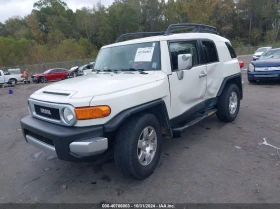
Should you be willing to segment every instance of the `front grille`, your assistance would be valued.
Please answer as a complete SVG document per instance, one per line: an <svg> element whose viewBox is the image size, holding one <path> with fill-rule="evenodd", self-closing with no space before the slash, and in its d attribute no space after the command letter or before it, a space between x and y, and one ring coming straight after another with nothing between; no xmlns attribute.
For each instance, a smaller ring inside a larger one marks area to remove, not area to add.
<svg viewBox="0 0 280 209"><path fill-rule="evenodd" d="M42 116L46 118L57 120L59 121L60 119L59 109L52 108L48 107L45 107L38 105L35 104L34 106L36 114L40 116Z"/></svg>
<svg viewBox="0 0 280 209"><path fill-rule="evenodd" d="M46 137L41 136L29 131L25 130L25 134L30 136L46 144L50 145L54 147L54 143L53 140L45 138Z"/></svg>

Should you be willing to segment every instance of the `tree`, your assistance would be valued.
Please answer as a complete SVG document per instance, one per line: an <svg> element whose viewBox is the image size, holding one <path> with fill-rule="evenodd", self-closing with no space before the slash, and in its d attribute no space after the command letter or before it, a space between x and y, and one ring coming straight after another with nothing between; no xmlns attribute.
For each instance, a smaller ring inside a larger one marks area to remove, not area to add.
<svg viewBox="0 0 280 209"><path fill-rule="evenodd" d="M81 10L77 10L76 13L75 19L76 23L76 27L79 32L90 41L94 38L93 36L96 30L97 26L96 19L94 16L94 11L87 8L82 8Z"/></svg>
<svg viewBox="0 0 280 209"><path fill-rule="evenodd" d="M218 0L191 0L185 3L185 9L187 13L187 15L191 22L205 24L209 24L210 22L210 18L213 13L215 7L218 2Z"/></svg>

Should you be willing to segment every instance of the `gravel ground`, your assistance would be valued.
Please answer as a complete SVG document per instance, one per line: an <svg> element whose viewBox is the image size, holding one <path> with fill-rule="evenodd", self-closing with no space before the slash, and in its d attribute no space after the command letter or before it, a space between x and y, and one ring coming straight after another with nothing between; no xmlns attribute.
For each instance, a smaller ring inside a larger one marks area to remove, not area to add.
<svg viewBox="0 0 280 209"><path fill-rule="evenodd" d="M280 148L280 106L280 83L263 83L256 85L249 85L244 73L244 98L242 102L239 116L235 122L226 124L220 122L213 116L192 127L179 139L164 139L163 150L160 162L154 174L148 179L141 182L132 180L122 176L115 166L113 160L110 156L94 163L78 164L61 161L40 151L26 143L20 129L20 119L28 113L26 101L31 93L47 84L18 85L13 88L14 94L9 96L8 92L9 88L0 88L0 186L0 203L89 203L111 202L118 203L131 203L135 202L142 203L155 202L160 203L164 202L175 203L280 203L280 159L277 155L276 149L259 144L266 138L268 143ZM242 57L243 61L249 57Z"/></svg>

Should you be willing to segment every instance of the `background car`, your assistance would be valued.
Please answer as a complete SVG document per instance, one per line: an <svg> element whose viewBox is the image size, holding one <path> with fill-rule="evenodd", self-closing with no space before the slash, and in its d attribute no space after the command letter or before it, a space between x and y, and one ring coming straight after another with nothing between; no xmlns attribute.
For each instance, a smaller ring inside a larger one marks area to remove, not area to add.
<svg viewBox="0 0 280 209"><path fill-rule="evenodd" d="M55 69L51 69L44 72L45 73L38 74L31 76L33 82L41 83L45 83L49 81L62 80L67 79L69 75L69 71L66 69L61 68L57 68Z"/></svg>
<svg viewBox="0 0 280 209"><path fill-rule="evenodd" d="M94 68L95 62L92 62L90 63L80 67L79 67L78 71L79 69L79 75L83 75L86 74L91 73Z"/></svg>
<svg viewBox="0 0 280 209"><path fill-rule="evenodd" d="M271 49L273 48L271 47L263 47L261 48L260 48L255 52L253 56L253 60L258 60L262 54L266 52Z"/></svg>
<svg viewBox="0 0 280 209"><path fill-rule="evenodd" d="M95 64L95 62L92 62L90 63L79 67L77 66L70 69L70 77L75 77L84 75L92 72L94 68Z"/></svg>
<svg viewBox="0 0 280 209"><path fill-rule="evenodd" d="M258 81L259 80L280 80L280 48L276 49L272 49L262 54L258 60L256 61L252 61L249 66L248 69L248 80L250 83L254 83Z"/></svg>

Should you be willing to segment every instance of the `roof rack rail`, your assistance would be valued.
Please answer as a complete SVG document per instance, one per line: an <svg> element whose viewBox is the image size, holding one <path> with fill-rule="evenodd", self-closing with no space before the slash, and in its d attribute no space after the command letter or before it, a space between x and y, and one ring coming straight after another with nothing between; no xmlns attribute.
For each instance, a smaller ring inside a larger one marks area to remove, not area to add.
<svg viewBox="0 0 280 209"><path fill-rule="evenodd" d="M147 35L151 36L155 35L155 36L159 35L163 35L166 33L164 32L138 32L136 33L132 33L122 34L116 41L116 43L120 42L122 38L123 39L125 37L138 36L143 35Z"/></svg>
<svg viewBox="0 0 280 209"><path fill-rule="evenodd" d="M180 23L178 24L172 24L168 27L166 32L142 32L132 33L122 34L116 41L116 43L120 42L124 37L130 37L144 35L152 36L163 35L172 35L171 30L175 28L190 27L194 27L193 33L207 33L218 34L217 28L212 26L202 24L188 23Z"/></svg>
<svg viewBox="0 0 280 209"><path fill-rule="evenodd" d="M183 23L179 24L173 24L169 25L169 26L165 34L166 35L170 35L171 33L171 29L175 28L186 27L194 27L195 29L194 28L193 32L200 33L209 33L218 34L217 28L212 26L202 24L188 23Z"/></svg>

